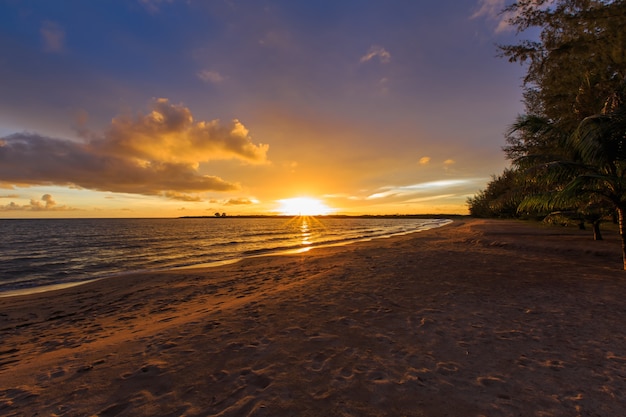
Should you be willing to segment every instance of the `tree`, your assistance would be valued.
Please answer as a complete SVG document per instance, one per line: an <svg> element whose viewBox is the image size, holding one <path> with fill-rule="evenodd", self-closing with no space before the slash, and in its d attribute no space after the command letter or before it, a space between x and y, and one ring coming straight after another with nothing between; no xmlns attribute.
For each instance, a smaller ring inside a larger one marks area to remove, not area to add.
<svg viewBox="0 0 626 417"><path fill-rule="evenodd" d="M562 191L566 197L580 192L587 193L613 206L617 210L622 247L624 268L626 271L626 79L620 91L616 91L607 102L601 114L591 116L582 121L572 138L571 144L580 154L582 159L585 163L585 171L580 174Z"/></svg>
<svg viewBox="0 0 626 417"><path fill-rule="evenodd" d="M492 181L488 184L486 189L480 191L473 197L468 198L467 203L470 213L473 217L490 218L496 217L501 218L512 218L517 217L517 208L523 198L517 192L520 186L516 185L519 180L519 176L516 170L510 169L504 171L502 175L492 177Z"/></svg>
<svg viewBox="0 0 626 417"><path fill-rule="evenodd" d="M626 23L626 4L622 1L578 0L519 0L505 9L512 17L509 21L520 33L532 28L541 28L538 40L526 40L514 45L499 45L500 54L512 61L529 65L524 80L526 106L530 114L545 117L564 131L573 131L584 118L599 113L607 98L624 79L626 66L626 35L623 28Z"/></svg>
<svg viewBox="0 0 626 417"><path fill-rule="evenodd" d="M558 189L550 195L540 194L529 196L520 205L520 209L552 209L576 205L584 207L581 213L597 217L594 222L594 232L598 221L612 210L616 210L618 214L623 256L624 269L626 270L626 79L621 88L609 97L601 113L585 118L566 142L576 157L569 160L556 160L538 166L544 171L537 176L547 183L564 184L562 188Z"/></svg>
<svg viewBox="0 0 626 417"><path fill-rule="evenodd" d="M518 0L503 11L511 16L509 21L520 33L532 28L539 28L539 36L534 40L524 40L517 44L499 46L500 54L511 61L528 65L524 83L524 98L527 114L519 117L507 135L507 145L504 150L521 180L515 185L522 188L525 196L518 209L537 212L545 211L575 212L577 216L591 219L595 230L603 216L614 210L618 213L624 258L624 269L626 269L626 142L625 100L626 96L626 30L626 3L622 0Z"/></svg>

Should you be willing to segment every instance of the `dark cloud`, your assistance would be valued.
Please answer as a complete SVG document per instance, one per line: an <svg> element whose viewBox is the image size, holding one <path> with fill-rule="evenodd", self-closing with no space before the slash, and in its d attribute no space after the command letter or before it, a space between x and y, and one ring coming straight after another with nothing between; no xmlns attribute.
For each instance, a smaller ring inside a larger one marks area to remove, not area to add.
<svg viewBox="0 0 626 417"><path fill-rule="evenodd" d="M150 113L134 117L122 116L114 119L105 135L85 134L86 142L78 142L27 133L14 134L0 139L0 185L50 185L73 186L94 190L155 195L187 201L198 201L197 197L188 194L209 191L229 191L238 189L239 185L215 176L201 175L198 170L199 164L212 159L237 159L250 163L266 163L267 145L253 144L246 128L237 120L225 125L218 120L194 122L190 110L182 106L170 104L166 99L157 99Z"/></svg>

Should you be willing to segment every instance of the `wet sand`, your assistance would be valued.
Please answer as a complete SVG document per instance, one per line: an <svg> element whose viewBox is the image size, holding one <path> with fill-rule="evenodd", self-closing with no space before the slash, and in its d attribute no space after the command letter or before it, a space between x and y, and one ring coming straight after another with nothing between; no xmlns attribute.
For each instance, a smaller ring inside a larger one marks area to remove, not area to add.
<svg viewBox="0 0 626 417"><path fill-rule="evenodd" d="M459 219L449 226L409 235L311 251L295 255L255 258L220 267L123 276L57 291L0 299L0 416L518 416L626 416L626 274L623 270L617 234L605 231L605 241L593 242L591 232L511 221Z"/></svg>

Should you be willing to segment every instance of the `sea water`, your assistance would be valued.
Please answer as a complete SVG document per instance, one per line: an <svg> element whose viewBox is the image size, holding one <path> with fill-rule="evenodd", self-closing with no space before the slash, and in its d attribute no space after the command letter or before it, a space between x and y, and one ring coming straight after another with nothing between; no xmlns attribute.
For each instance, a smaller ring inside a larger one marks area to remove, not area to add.
<svg viewBox="0 0 626 417"><path fill-rule="evenodd" d="M253 218L228 217L220 218L118 219L0 219L0 294L58 285L69 285L123 273L203 265L231 261L247 257L308 249L326 245L343 244L357 241L409 233L441 226L451 221L443 219L423 219L403 217L330 218L324 217L269 217Z"/></svg>

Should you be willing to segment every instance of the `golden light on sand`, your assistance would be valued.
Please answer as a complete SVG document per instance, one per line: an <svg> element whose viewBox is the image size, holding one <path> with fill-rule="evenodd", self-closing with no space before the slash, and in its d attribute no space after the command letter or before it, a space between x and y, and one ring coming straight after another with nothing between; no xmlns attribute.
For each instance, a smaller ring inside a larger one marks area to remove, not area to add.
<svg viewBox="0 0 626 417"><path fill-rule="evenodd" d="M307 197L300 197L296 198L293 198L278 200L280 205L277 211L281 214L285 215L302 216L307 216L324 215L332 213L334 210L318 199Z"/></svg>

